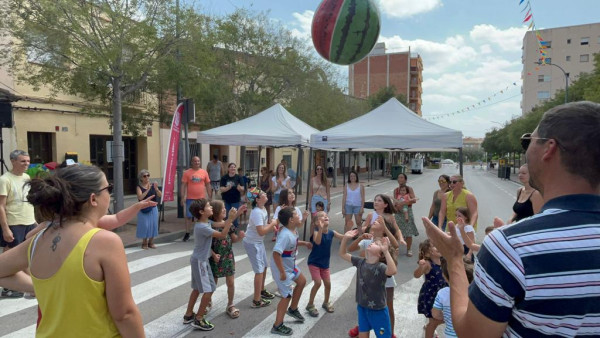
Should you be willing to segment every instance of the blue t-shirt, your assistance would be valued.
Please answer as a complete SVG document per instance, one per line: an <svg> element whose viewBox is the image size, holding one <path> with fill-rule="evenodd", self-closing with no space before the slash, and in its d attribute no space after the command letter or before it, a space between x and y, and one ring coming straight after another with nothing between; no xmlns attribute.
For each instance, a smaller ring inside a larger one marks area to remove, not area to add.
<svg viewBox="0 0 600 338"><path fill-rule="evenodd" d="M308 260L308 265L313 265L322 269L328 269L330 264L331 248L332 243L334 236L334 230L328 229L327 233L322 233L321 243L318 245L314 243L312 235L310 241L313 245L312 251L309 255Z"/></svg>

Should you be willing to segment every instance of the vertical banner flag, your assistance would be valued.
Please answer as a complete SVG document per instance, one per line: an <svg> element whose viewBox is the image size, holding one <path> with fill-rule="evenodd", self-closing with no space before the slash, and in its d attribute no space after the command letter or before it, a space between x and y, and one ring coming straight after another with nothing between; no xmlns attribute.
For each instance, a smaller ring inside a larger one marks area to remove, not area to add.
<svg viewBox="0 0 600 338"><path fill-rule="evenodd" d="M174 201L174 195L175 177L179 145L180 141L181 121L183 116L184 104L180 103L177 107L174 113L170 131L169 142L166 158L163 179L163 193L162 200L163 202Z"/></svg>

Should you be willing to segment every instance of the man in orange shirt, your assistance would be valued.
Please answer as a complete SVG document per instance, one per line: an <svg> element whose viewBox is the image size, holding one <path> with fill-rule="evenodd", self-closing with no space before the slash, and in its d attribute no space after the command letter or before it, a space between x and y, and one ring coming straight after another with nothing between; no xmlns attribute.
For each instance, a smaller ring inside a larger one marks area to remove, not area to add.
<svg viewBox="0 0 600 338"><path fill-rule="evenodd" d="M191 168L186 170L183 174L182 178L181 195L181 203L185 210L186 215L185 220L185 226L186 232L183 238L183 242L189 240L193 218L192 214L190 213L189 208L193 200L204 198L212 199L212 191L210 183L210 179L207 171L201 168L201 161L198 156L194 156L191 160Z"/></svg>

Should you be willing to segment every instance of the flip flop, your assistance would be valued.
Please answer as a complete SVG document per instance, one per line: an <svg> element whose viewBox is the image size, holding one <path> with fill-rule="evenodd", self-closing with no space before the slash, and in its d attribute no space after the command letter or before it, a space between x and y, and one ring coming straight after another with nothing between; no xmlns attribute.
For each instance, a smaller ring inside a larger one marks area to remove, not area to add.
<svg viewBox="0 0 600 338"><path fill-rule="evenodd" d="M229 317L233 319L238 318L240 313L239 309L238 309L233 305L229 305L227 308L226 312Z"/></svg>

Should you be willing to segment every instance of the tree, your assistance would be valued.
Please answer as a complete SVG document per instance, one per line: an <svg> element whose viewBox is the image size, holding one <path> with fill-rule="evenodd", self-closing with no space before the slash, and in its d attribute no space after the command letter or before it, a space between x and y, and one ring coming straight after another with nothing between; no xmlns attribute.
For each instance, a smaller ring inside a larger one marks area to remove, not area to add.
<svg viewBox="0 0 600 338"><path fill-rule="evenodd" d="M397 89L392 84L392 86L380 88L376 93L368 97L368 101L371 109L374 109L386 102L393 97L394 97L404 105L408 105L407 100L405 95L401 94L397 94Z"/></svg>
<svg viewBox="0 0 600 338"><path fill-rule="evenodd" d="M152 76L158 61L171 55L178 39L175 34L175 11L170 3L160 0L89 0L85 1L57 0L6 0L7 6L1 9L4 20L1 25L4 33L12 38L11 43L0 48L0 55L17 79L38 88L46 85L55 93L61 92L79 96L92 103L88 109L95 111L111 111L112 116L115 199L115 212L123 209L123 154L122 129L135 134L139 128L150 124L154 116L129 106L123 115L123 102L127 103L129 97L139 94L143 90L148 78Z"/></svg>

